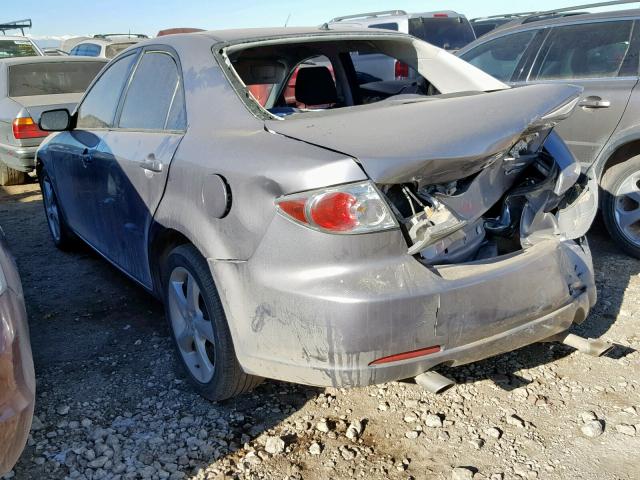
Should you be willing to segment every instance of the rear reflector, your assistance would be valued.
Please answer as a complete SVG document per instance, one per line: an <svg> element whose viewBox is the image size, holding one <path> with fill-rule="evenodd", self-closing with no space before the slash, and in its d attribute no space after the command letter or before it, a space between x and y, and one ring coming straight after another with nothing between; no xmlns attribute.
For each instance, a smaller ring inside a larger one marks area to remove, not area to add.
<svg viewBox="0 0 640 480"><path fill-rule="evenodd" d="M434 346L426 348L417 350L398 354L385 357L375 360L369 363L369 366L371 366L395 362L405 360L411 359L437 353L441 351L441 346Z"/></svg>
<svg viewBox="0 0 640 480"><path fill-rule="evenodd" d="M12 125L13 134L16 139L22 139L39 138L46 137L49 133L41 130L40 130L31 117L15 118Z"/></svg>

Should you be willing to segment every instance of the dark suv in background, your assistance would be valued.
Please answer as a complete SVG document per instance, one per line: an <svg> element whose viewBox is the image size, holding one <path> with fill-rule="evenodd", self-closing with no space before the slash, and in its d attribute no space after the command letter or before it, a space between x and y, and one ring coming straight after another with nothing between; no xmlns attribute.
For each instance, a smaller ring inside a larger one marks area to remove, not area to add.
<svg viewBox="0 0 640 480"><path fill-rule="evenodd" d="M640 258L640 106L639 67L640 45L640 9L594 14L583 14L530 22L495 30L457 52L460 57L495 77L514 86L536 83L569 83L582 86L584 90L579 106L570 118L559 125L558 130L582 165L583 171L598 179L601 187L600 207L607 228L614 240L629 254Z"/></svg>

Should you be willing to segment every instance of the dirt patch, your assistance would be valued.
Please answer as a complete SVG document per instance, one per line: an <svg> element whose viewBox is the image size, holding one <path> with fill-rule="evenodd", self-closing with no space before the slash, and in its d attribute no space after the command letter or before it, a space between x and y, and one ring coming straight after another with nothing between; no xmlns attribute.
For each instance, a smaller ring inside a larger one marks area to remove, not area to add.
<svg viewBox="0 0 640 480"><path fill-rule="evenodd" d="M605 358L593 359L559 345L536 345L489 360L446 372L459 384L440 397L428 394L415 384L400 382L353 390L317 389L268 381L253 392L238 399L214 405L196 396L180 374L175 373L176 364L161 305L87 248L69 254L56 250L49 238L37 185L4 188L0 195L0 221L20 268L27 303L38 384L35 424L28 446L12 475L17 479L196 478L462 478L636 479L640 470L640 296L640 263L619 253L598 224L590 236L597 272L599 302L587 321L575 331L583 336L608 338L619 346Z"/></svg>

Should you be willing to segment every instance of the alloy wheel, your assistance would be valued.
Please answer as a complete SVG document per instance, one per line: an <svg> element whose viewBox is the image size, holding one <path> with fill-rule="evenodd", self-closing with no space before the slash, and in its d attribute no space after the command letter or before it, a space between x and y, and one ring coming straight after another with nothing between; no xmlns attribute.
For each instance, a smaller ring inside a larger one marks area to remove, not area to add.
<svg viewBox="0 0 640 480"><path fill-rule="evenodd" d="M622 183L615 193L615 220L622 234L632 243L640 246L640 170L626 178Z"/></svg>
<svg viewBox="0 0 640 480"><path fill-rule="evenodd" d="M48 226L52 236L56 242L59 242L61 238L61 227L59 210L56 197L50 179L46 176L43 180L42 185L43 195Z"/></svg>
<svg viewBox="0 0 640 480"><path fill-rule="evenodd" d="M171 272L168 289L168 310L171 324L178 349L191 375L200 383L207 383L211 381L215 372L215 336L213 326L200 288L194 276L186 269L182 267L177 267Z"/></svg>

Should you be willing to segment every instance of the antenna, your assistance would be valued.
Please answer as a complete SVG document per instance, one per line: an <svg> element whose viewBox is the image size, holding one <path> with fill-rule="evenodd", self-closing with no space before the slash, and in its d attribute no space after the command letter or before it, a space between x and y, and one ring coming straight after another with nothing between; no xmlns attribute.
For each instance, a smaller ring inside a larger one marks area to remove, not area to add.
<svg viewBox="0 0 640 480"><path fill-rule="evenodd" d="M285 28L287 27L290 20L292 14L290 12L285 22L284 26Z"/></svg>

